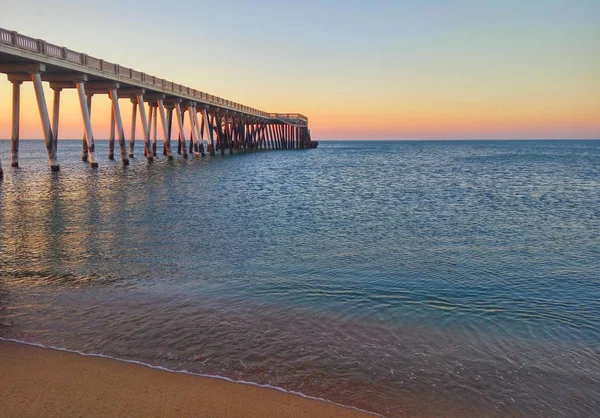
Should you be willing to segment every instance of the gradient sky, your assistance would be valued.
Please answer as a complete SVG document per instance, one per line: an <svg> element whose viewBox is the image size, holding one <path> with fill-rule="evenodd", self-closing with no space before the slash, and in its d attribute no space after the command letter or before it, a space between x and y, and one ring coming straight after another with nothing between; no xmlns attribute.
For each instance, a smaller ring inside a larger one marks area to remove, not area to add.
<svg viewBox="0 0 600 418"><path fill-rule="evenodd" d="M0 16L0 27L16 31L266 111L302 113L309 117L313 139L441 139L600 138L600 0L578 1L361 1L248 2L234 1L106 1L90 2L69 0L4 2ZM59 138L81 138L82 124L75 91L63 91ZM22 93L21 138L41 138L42 132L31 83L25 84ZM94 96L93 113L95 138L107 138L110 112L108 96ZM0 75L0 138L10 138L10 83ZM127 130L130 108L123 106ZM51 90L46 97L51 103Z"/></svg>

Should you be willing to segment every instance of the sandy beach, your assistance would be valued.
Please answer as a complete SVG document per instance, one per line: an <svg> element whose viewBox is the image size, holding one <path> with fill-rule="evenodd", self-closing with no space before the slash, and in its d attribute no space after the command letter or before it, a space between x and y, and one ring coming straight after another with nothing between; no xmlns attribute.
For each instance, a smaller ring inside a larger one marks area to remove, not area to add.
<svg viewBox="0 0 600 418"><path fill-rule="evenodd" d="M13 417L26 416L87 416L163 417L168 416L225 417L366 417L371 415L324 402L309 399L271 389L233 383L222 380L169 372L110 359L87 356L4 341L0 341L0 415Z"/></svg>

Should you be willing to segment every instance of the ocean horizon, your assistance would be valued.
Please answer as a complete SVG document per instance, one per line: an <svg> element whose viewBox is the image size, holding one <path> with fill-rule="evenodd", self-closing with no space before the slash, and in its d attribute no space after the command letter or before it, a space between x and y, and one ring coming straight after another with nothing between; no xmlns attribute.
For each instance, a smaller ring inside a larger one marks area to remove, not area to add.
<svg viewBox="0 0 600 418"><path fill-rule="evenodd" d="M214 157L167 160L161 154L150 165L143 156L143 142L138 140L136 156L128 167L107 159L108 141L95 141L100 168L94 170L80 160L81 142L58 141L60 172L50 173L43 141L21 140L19 170L7 167L10 142L0 141L4 178L0 185L0 338L137 362L158 367L273 387L387 416L452 410L461 416L590 417L600 409L600 140L468 140L320 140L316 150L250 152Z"/></svg>

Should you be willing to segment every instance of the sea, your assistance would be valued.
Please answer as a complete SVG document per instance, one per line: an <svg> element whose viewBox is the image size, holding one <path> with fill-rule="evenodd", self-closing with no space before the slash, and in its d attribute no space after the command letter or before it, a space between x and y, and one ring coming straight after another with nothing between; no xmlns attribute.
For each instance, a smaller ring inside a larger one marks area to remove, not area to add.
<svg viewBox="0 0 600 418"><path fill-rule="evenodd" d="M20 169L9 168L9 141L0 141L0 152L5 174L0 186L0 338L91 354L97 354L173 370L271 387L387 416L600 417L600 141L321 141L317 149L261 151L211 157L168 160L161 155L148 164L139 145L129 167L107 159L108 142L97 140L98 170L80 161L81 141L60 141L58 150L61 172L50 172L43 141L20 141Z"/></svg>

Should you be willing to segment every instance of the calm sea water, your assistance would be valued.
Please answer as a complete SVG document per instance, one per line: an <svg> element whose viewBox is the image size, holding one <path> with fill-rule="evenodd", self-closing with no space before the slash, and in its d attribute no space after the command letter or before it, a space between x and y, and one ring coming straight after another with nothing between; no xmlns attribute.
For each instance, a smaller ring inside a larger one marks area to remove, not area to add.
<svg viewBox="0 0 600 418"><path fill-rule="evenodd" d="M140 154L128 168L107 160L107 142L98 142L100 168L95 172L79 160L80 142L60 142L61 172L49 173L43 141L22 141L20 170L7 169L9 143L2 140L0 150L6 177L0 185L0 336L140 361L150 364L272 385L391 416L415 413L434 416L508 416L579 417L600 416L600 141L406 142L322 142L317 150L260 152L167 162L161 157L150 166Z"/></svg>

